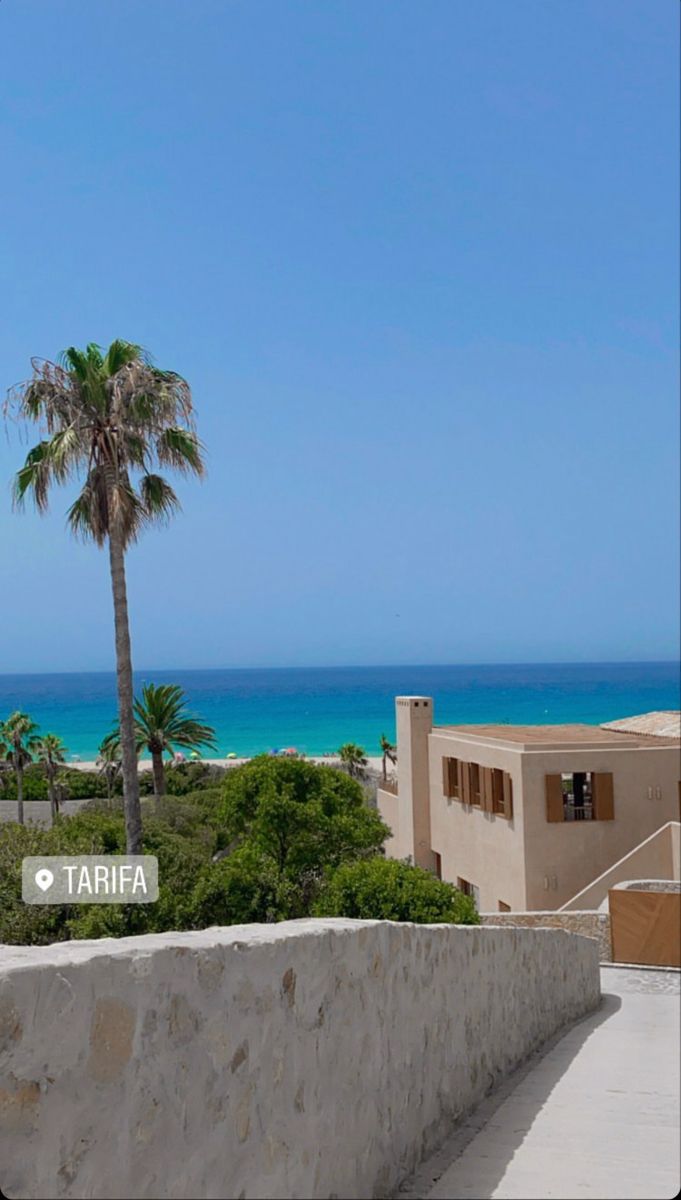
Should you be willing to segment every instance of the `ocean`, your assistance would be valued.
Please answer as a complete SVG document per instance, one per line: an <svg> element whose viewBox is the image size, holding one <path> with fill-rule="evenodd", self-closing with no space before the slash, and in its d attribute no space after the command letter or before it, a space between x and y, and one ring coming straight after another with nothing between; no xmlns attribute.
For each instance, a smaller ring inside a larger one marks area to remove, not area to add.
<svg viewBox="0 0 681 1200"><path fill-rule="evenodd" d="M186 692L193 712L216 729L220 757L232 751L241 756L292 746L308 754L332 753L345 741L359 742L369 754L378 754L381 732L394 739L394 699L397 694L423 694L435 697L435 723L550 723L579 722L593 724L649 711L680 708L678 663L422 666L147 671L135 674L136 689L146 682L179 684ZM17 708L29 713L42 731L60 734L71 755L84 760L95 758L99 743L117 717L114 673L0 675L0 720Z"/></svg>

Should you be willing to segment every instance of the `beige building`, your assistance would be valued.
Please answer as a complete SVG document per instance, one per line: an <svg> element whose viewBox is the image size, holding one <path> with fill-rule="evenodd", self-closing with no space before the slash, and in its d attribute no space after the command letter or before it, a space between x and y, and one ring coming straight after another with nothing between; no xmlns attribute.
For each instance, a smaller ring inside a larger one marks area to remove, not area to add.
<svg viewBox="0 0 681 1200"><path fill-rule="evenodd" d="M668 821L679 821L681 794L681 768L678 714L658 714L664 733L640 732L634 722L615 723L618 728L580 725L546 726L479 725L434 726L432 699L428 697L406 696L396 698L397 738L397 780L378 789L378 808L392 832L385 849L392 858L409 858L473 895L481 912L559 909ZM647 730L656 728L652 713L640 720Z"/></svg>

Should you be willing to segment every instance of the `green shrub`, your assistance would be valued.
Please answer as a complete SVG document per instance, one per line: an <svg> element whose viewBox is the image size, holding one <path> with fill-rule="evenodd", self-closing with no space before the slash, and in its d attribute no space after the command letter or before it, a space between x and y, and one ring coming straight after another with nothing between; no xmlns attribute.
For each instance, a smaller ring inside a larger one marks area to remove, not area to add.
<svg viewBox="0 0 681 1200"><path fill-rule="evenodd" d="M14 822L0 822L0 943L17 944L46 944L70 937L69 922L77 906L41 905L26 905L21 898L21 870L23 857L35 855L85 854L118 852L119 838L114 836L109 821L93 821L89 814L81 813L77 817L61 819L51 830L30 824L22 826Z"/></svg>
<svg viewBox="0 0 681 1200"><path fill-rule="evenodd" d="M85 799L106 797L105 780L96 772L75 769L63 768L59 772L59 781L65 786L67 799ZM43 766L39 764L30 764L24 772L24 787L23 792L25 801L48 801L47 782ZM15 800L17 796L15 772L3 772L4 787L0 791L0 799ZM120 791L120 781L118 785Z"/></svg>
<svg viewBox="0 0 681 1200"><path fill-rule="evenodd" d="M199 876L192 897L192 909L199 927L274 921L288 918L297 908L295 886L278 872L273 861L249 844L236 849L228 856L206 868Z"/></svg>
<svg viewBox="0 0 681 1200"><path fill-rule="evenodd" d="M376 856L366 861L343 864L328 874L319 896L313 907L314 915L427 923L439 923L478 924L479 920L473 901L450 884L438 879L428 871L405 863Z"/></svg>

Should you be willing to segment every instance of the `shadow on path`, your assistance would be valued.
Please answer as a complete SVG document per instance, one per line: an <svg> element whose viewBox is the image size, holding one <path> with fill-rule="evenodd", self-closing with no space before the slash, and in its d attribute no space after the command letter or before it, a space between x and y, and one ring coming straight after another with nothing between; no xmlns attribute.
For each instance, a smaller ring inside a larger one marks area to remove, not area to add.
<svg viewBox="0 0 681 1200"><path fill-rule="evenodd" d="M399 1189L395 1195L400 1200L445 1196L436 1186L441 1177L488 1124L494 1123L494 1115L531 1072L535 1072L531 1101L524 1097L518 1111L516 1129L504 1122L503 1135L495 1141L495 1157L476 1157L476 1183L457 1192L456 1196L490 1200L506 1172L508 1165L523 1142L537 1115L542 1111L550 1095L584 1045L599 1027L609 1020L620 1010L622 1003L620 996L604 992L598 1008L552 1037L510 1074L463 1122L454 1129L441 1149L430 1157Z"/></svg>

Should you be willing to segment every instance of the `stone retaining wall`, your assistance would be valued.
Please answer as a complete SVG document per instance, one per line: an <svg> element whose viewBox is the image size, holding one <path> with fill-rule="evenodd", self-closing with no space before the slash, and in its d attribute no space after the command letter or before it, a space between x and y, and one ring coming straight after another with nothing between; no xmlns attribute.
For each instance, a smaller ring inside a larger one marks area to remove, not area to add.
<svg viewBox="0 0 681 1200"><path fill-rule="evenodd" d="M26 823L36 823L42 826L51 827L52 823L50 805L48 800L41 801L24 801L24 818ZM16 800L0 800L0 821L17 821L17 805ZM65 815L74 815L87 805L92 803L91 799L65 800L60 807L60 814Z"/></svg>
<svg viewBox="0 0 681 1200"><path fill-rule="evenodd" d="M542 928L559 928L578 934L596 939L598 943L601 962L612 962L610 922L609 912L591 911L552 910L543 912L508 912L480 914L481 922L485 925Z"/></svg>
<svg viewBox="0 0 681 1200"><path fill-rule="evenodd" d="M557 1030L596 1007L601 997L596 943L560 930L500 929L325 920L246 926L29 948L0 947L0 1187L9 1197L49 1200L56 1197L137 1198L386 1197L496 1083Z"/></svg>

